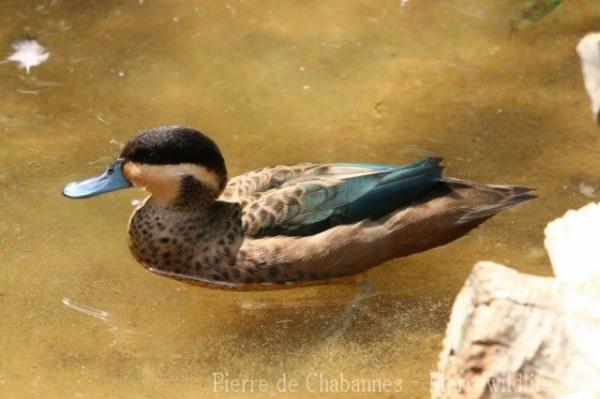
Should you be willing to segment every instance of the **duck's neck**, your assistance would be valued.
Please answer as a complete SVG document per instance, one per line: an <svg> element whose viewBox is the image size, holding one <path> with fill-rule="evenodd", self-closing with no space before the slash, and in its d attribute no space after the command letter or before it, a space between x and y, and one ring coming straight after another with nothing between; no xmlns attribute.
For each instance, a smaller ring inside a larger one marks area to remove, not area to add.
<svg viewBox="0 0 600 399"><path fill-rule="evenodd" d="M191 177L183 177L178 187L173 189L171 193L165 193L161 191L157 192L150 192L151 194L147 199L148 204L157 207L161 208L167 211L186 212L200 212L208 209L214 204L220 193L208 186L190 176Z"/></svg>
<svg viewBox="0 0 600 399"><path fill-rule="evenodd" d="M207 208L214 202L219 195L215 190L207 185L191 176L183 176L179 185L179 190L168 206L180 210L189 210L194 211Z"/></svg>
<svg viewBox="0 0 600 399"><path fill-rule="evenodd" d="M225 171L216 172L205 167L193 164L159 165L151 165L129 161L124 164L123 169L124 176L136 187L142 188L151 194L151 202L161 206L183 211L194 211L208 208L218 197L226 185L227 176Z"/></svg>

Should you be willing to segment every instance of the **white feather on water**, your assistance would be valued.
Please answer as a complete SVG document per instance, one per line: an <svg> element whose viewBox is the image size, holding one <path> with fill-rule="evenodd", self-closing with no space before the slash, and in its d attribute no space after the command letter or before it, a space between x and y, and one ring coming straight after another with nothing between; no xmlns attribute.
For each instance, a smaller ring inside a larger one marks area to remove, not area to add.
<svg viewBox="0 0 600 399"><path fill-rule="evenodd" d="M39 42L33 39L21 39L16 41L11 45L15 51L6 59L9 61L17 62L20 69L25 69L28 74L30 73L30 68L39 65L47 60L50 54Z"/></svg>

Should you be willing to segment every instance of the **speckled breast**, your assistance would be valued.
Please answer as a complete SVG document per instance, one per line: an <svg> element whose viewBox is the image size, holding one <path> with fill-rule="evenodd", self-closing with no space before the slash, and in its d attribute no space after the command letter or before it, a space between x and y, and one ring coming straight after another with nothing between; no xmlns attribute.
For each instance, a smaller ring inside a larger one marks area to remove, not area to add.
<svg viewBox="0 0 600 399"><path fill-rule="evenodd" d="M236 284L240 281L241 273L236 264L236 256L243 239L241 222L236 204L216 203L211 209L195 211L172 209L148 201L144 205L137 209L131 219L129 227L130 249L135 259L152 272L181 280L194 280L200 283L222 285L229 283Z"/></svg>

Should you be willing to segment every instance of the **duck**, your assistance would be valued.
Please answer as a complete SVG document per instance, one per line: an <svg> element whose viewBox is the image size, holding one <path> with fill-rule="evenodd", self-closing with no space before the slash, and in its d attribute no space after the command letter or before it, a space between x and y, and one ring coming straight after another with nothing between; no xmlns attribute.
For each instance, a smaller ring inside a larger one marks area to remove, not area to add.
<svg viewBox="0 0 600 399"><path fill-rule="evenodd" d="M318 284L359 274L389 260L418 253L447 244L466 234L496 214L534 198L531 188L511 185L485 185L443 176L441 158L429 157L401 166L373 163L301 163L273 166L254 170L229 179L224 159L217 143L199 131L183 126L162 126L138 132L123 148L121 154L99 175L67 184L61 193L68 198L81 199L132 187L144 190L150 195L141 202L130 217L128 231L130 251L137 262L150 272L187 283L214 288L245 290L282 288L310 284Z"/></svg>

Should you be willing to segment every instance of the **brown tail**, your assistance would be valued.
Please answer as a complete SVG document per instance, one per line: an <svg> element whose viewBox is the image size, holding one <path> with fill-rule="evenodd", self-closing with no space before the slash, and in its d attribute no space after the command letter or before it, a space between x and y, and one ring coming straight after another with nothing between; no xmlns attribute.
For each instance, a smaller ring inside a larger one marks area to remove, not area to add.
<svg viewBox="0 0 600 399"><path fill-rule="evenodd" d="M444 178L443 182L447 184L453 191L461 188L466 189L471 189L476 188L478 192L478 196L483 196L484 201L472 205L469 210L459 217L458 222L466 222L484 219L487 219L502 211L509 209L524 202L537 198L537 196L531 193L532 188L520 186L502 185L476 185L470 182L452 178Z"/></svg>

